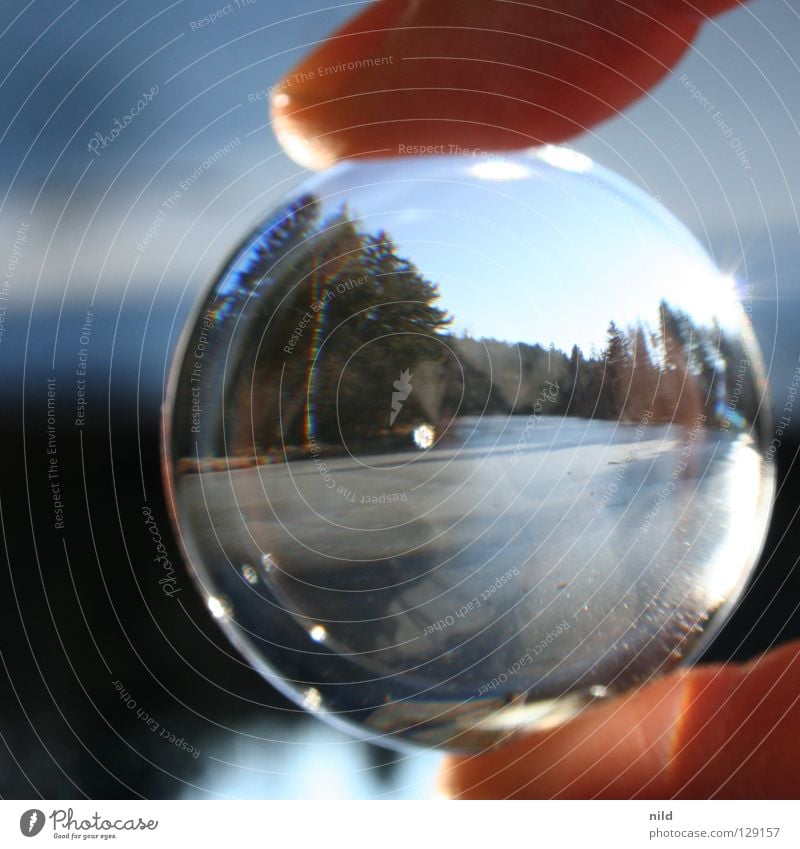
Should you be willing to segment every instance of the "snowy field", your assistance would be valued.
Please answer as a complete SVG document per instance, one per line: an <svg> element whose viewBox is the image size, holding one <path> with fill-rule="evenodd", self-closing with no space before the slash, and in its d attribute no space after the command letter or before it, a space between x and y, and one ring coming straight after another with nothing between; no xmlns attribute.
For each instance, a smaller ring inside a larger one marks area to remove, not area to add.
<svg viewBox="0 0 800 849"><path fill-rule="evenodd" d="M737 583L753 552L740 541L755 537L761 460L748 438L699 427L625 424L570 418L540 418L527 430L525 416L459 420L450 439L427 450L365 456L327 456L324 447L311 459L234 471L186 475L180 482L179 497L195 528L194 544L221 587L228 586L244 564L252 565L270 597L269 605L253 592L249 605L263 604L266 621L281 607L313 637L377 675L404 670L423 683L432 679L456 681L459 694L478 693L501 670L515 670L501 689L506 695L533 688L545 693L559 692L585 675L613 684L617 675L627 679L670 659L679 640L693 635Z"/></svg>

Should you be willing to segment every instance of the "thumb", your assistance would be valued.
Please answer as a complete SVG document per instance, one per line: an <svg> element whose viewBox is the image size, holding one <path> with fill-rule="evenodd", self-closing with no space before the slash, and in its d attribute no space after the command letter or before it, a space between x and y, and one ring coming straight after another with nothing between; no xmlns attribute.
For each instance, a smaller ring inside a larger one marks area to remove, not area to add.
<svg viewBox="0 0 800 849"><path fill-rule="evenodd" d="M447 760L441 779L448 795L461 798L800 798L800 765L796 756L796 742L800 734L800 642L793 642L745 665L702 666L666 677L627 696L588 709L570 722L553 730L522 737L484 755Z"/></svg>

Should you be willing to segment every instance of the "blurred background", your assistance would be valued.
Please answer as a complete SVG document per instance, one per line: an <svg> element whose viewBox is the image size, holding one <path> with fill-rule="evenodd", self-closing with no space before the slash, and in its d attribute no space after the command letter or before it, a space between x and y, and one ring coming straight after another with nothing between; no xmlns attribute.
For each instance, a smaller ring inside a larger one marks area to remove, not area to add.
<svg viewBox="0 0 800 849"><path fill-rule="evenodd" d="M357 742L301 713L270 688L229 645L201 602L181 563L164 507L159 464L159 412L171 353L192 305L227 256L256 221L305 175L277 146L267 117L268 89L324 36L366 4L310 0L200 0L105 3L98 0L4 0L0 28L0 216L3 232L0 282L1 498L3 587L0 597L0 793L3 797L326 798L424 798L436 794L437 753L399 754ZM757 0L708 24L692 50L665 81L624 114L573 140L572 146L644 187L689 226L723 269L740 277L767 367L776 417L782 416L800 355L800 230L799 225L800 1ZM796 460L800 409L777 439L778 496L770 537L751 588L705 659L748 658L800 633ZM142 507L150 509L174 569L176 593L166 597Z"/></svg>

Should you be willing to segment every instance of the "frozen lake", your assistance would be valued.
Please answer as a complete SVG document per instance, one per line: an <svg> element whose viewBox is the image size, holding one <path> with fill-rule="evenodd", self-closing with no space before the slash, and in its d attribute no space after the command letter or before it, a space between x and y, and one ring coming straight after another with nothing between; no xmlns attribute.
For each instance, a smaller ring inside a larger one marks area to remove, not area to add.
<svg viewBox="0 0 800 849"><path fill-rule="evenodd" d="M256 643L278 634L276 621L292 621L312 646L344 658L376 692L401 690L404 698L467 700L477 695L512 700L524 693L547 699L581 685L627 686L689 650L700 628L738 584L750 558L760 495L760 456L746 436L706 428L649 423L629 424L561 417L538 418L531 428L524 416L459 419L448 439L426 451L328 456L323 445L308 459L236 470L185 475L179 482L179 498L192 516L193 548L204 553L205 567L232 602L234 617ZM251 566L252 585L242 579L242 566Z"/></svg>

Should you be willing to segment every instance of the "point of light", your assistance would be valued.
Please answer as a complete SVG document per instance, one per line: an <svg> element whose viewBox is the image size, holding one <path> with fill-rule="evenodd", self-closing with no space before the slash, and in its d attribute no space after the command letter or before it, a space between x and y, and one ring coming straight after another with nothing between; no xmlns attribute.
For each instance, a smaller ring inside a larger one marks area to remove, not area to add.
<svg viewBox="0 0 800 849"><path fill-rule="evenodd" d="M432 426L425 424L416 428L413 433L413 439L416 446L423 450L429 449L433 445L435 437L435 432Z"/></svg>
<svg viewBox="0 0 800 849"><path fill-rule="evenodd" d="M221 597L209 596L207 600L207 605L210 612L213 617L219 619L223 618L229 615L230 611L230 605L228 601Z"/></svg>
<svg viewBox="0 0 800 849"><path fill-rule="evenodd" d="M710 274L696 274L688 283L692 291L685 296L686 302L694 307L700 319L708 321L713 316L724 329L733 330L739 327L743 318L743 304L740 288L737 281L733 276L720 274L713 269Z"/></svg>
<svg viewBox="0 0 800 849"><path fill-rule="evenodd" d="M322 138L311 138L295 128L294 123L289 117L281 114L280 105L276 102L281 95L273 99L273 129L278 140L283 149L292 159L303 167L312 170L321 170L333 164L337 158L336 146L333 137L327 135Z"/></svg>
<svg viewBox="0 0 800 849"><path fill-rule="evenodd" d="M474 176L483 179L497 181L508 181L522 179L531 175L531 171L526 167L516 162L510 162L499 160L480 162L470 167L469 173Z"/></svg>
<svg viewBox="0 0 800 849"><path fill-rule="evenodd" d="M547 145L542 148L535 151L535 155L540 159L556 167L577 173L587 173L591 168L593 163L590 157L569 148L553 145Z"/></svg>
<svg viewBox="0 0 800 849"><path fill-rule="evenodd" d="M288 106L290 100L289 96L285 93L279 93L274 96L272 103L274 107L278 108L282 108Z"/></svg>
<svg viewBox="0 0 800 849"><path fill-rule="evenodd" d="M315 642L320 643L324 643L327 638L327 632L325 628L321 625L317 624L311 629L309 633L311 637Z"/></svg>
<svg viewBox="0 0 800 849"><path fill-rule="evenodd" d="M554 144L547 144L535 151L535 155L549 164L567 171L573 171L577 174L585 174L592 170L592 160L585 153L581 153L568 147L560 147Z"/></svg>
<svg viewBox="0 0 800 849"><path fill-rule="evenodd" d="M319 710L322 703L322 697L320 693L316 688L310 687L305 691L303 699L303 706L308 710L312 712Z"/></svg>

